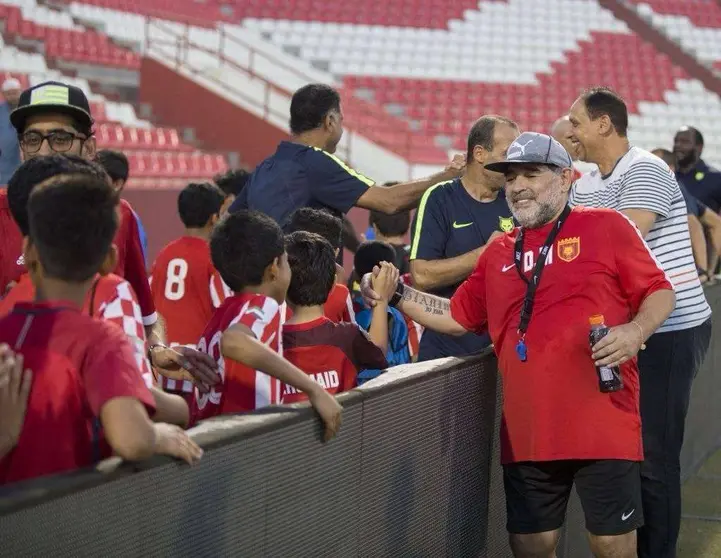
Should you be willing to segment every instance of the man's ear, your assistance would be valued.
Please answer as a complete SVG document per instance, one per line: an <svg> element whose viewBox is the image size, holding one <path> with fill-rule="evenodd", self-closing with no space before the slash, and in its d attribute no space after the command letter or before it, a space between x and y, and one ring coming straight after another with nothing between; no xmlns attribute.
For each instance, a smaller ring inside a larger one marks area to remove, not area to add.
<svg viewBox="0 0 721 558"><path fill-rule="evenodd" d="M107 275L113 272L117 265L118 257L117 247L113 244L111 244L110 248L98 271L99 275Z"/></svg>
<svg viewBox="0 0 721 558"><path fill-rule="evenodd" d="M563 168L561 174L563 191L566 193L570 191L573 181L573 168Z"/></svg>

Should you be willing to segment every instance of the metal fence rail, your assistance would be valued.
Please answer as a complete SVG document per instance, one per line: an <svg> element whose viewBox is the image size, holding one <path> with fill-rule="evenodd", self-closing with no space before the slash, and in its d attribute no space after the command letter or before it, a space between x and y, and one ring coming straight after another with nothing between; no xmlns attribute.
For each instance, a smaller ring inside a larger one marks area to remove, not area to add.
<svg viewBox="0 0 721 558"><path fill-rule="evenodd" d="M477 557L500 558L510 556L505 529L505 509L499 459L500 392L494 356L488 355L413 365L392 370L368 386L340 396L346 412L340 437L327 445L320 442L320 424L309 408L271 409L245 416L216 419L196 428L193 435L206 450L203 461L191 468L160 457L135 466L108 460L98 469L33 481L0 490L0 537L3 556L25 556L324 557ZM715 340L694 388L683 459L686 475L721 443L721 376L714 373L721 354L721 345ZM558 556L573 558L589 556L580 504L573 496ZM706 291L714 309L721 308L721 287Z"/></svg>

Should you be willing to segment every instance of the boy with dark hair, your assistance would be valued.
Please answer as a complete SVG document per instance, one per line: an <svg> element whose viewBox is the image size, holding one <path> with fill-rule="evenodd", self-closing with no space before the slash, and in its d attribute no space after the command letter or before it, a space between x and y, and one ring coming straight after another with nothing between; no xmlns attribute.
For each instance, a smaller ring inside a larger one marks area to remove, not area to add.
<svg viewBox="0 0 721 558"><path fill-rule="evenodd" d="M388 349L386 355L389 367L409 363L411 359L409 348L409 333L408 326L404 317L399 311L389 305L386 310L388 317ZM381 261L392 262L395 256L395 252L392 246L387 243L379 241L371 241L362 243L354 257L354 271L360 278L372 271L375 266L379 266ZM356 314L357 323L367 331L369 328L373 309L369 308L359 296L358 304L363 308ZM359 384L375 377L382 371L369 369L362 372L358 377Z"/></svg>
<svg viewBox="0 0 721 558"><path fill-rule="evenodd" d="M410 269L409 255L410 253L410 245L405 241L410 227L410 211L404 211L391 215L375 211L371 211L369 220L374 232L375 239L385 242L391 245L395 252L394 265L400 271L401 275L409 273Z"/></svg>
<svg viewBox="0 0 721 558"><path fill-rule="evenodd" d="M107 271L115 265L116 254L112 241L118 226L117 197L107 181L85 175L67 175L44 182L30 196L28 212L30 230L24 246L25 263L36 289L36 302L18 304L8 316L0 320L0 343L6 343L23 358L25 367L33 371L32 384L23 427L15 448L0 460L0 484L67 471L90 465L114 453L127 460L142 460L156 453L178 456L190 463L200 458L202 451L180 428L165 424L152 424L148 415L156 410L154 400L138 371L134 352L125 335L115 326L82 314L80 310L98 271Z"/></svg>
<svg viewBox="0 0 721 558"><path fill-rule="evenodd" d="M242 210L228 216L220 222L211 235L210 244L212 259L222 278L235 294L225 300L213 315L199 341L198 348L207 353L219 364L222 379L207 393L196 393L194 418L202 419L225 414L255 410L280 401L280 385L287 384L305 393L325 423L325 437L330 440L340 425L341 407L322 387L280 355L280 304L284 303L291 276L282 230L272 219L261 213Z"/></svg>
<svg viewBox="0 0 721 558"><path fill-rule="evenodd" d="M243 169L231 169L225 173L214 176L212 181L224 192L225 200L221 208L221 215L226 213L228 209L233 202L240 194L244 188L251 173Z"/></svg>
<svg viewBox="0 0 721 558"><path fill-rule="evenodd" d="M335 257L333 246L317 234L299 231L286 236L288 259L292 274L286 300L294 315L283 325L283 342L285 357L326 389L329 393L336 394L349 390L357 385L357 374L365 368L384 370L388 365L384 354L387 349L388 332L387 305L382 302L374 307L368 336L356 323L334 323L325 316L323 305L333 287L335 278ZM305 400L305 396L291 386L283 385L281 392L281 403L292 403ZM395 278L386 272L380 278L381 287L389 300L395 289Z"/></svg>
<svg viewBox="0 0 721 558"><path fill-rule="evenodd" d="M303 231L317 234L329 242L333 249L336 259L342 247L343 224L342 220L323 210L307 208L300 208L293 213L286 228L287 234ZM326 317L335 323L348 322L355 323L355 315L351 296L347 287L340 283L335 282L324 305ZM291 313L286 313L286 320L290 319Z"/></svg>
<svg viewBox="0 0 721 558"><path fill-rule="evenodd" d="M95 160L105 171L111 179L114 188L119 194L123 190L129 177L129 163L125 154L119 151L109 150L99 150L95 156Z"/></svg>
<svg viewBox="0 0 721 558"><path fill-rule="evenodd" d="M184 235L164 247L157 256L151 272L151 290L155 307L166 323L166 338L170 347L183 346L195 347L214 311L230 293L224 285L211 261L209 242L210 235L219 217L224 198L222 191L215 185L208 183L191 183L180 192L177 204L179 216L185 227ZM192 377L181 376L177 377L162 377L161 384L165 391L184 396L189 402L192 398L193 388Z"/></svg>
<svg viewBox="0 0 721 558"><path fill-rule="evenodd" d="M149 388L153 383L150 362L159 370L177 371L181 368L202 370L208 376L214 375L210 369L215 363L205 355L191 349L181 347L175 350L156 343L146 352L146 337L139 303L131 286L125 279L111 273L105 275L98 273L86 295L83 306L83 313L100 318L117 326L124 332L134 347L137 366ZM28 199L40 184L49 179L57 179L66 175L92 178L107 183L107 176L98 165L82 158L73 156L50 155L26 161L16 172L7 188L12 214L23 237L27 238L29 234ZM156 416L167 422L184 425L189 421L187 404L152 387L158 410ZM16 284L0 302L0 317L8 315L16 304L33 301L36 294L31 275L25 271Z"/></svg>
<svg viewBox="0 0 721 558"><path fill-rule="evenodd" d="M98 163L105 171L109 177L115 190L120 194L124 189L129 178L129 163L125 154L119 151L109 150L101 150L96 153L94 161ZM148 248L147 235L140 218L136 212L131 209L137 225L138 233L143 250L143 256L145 257Z"/></svg>

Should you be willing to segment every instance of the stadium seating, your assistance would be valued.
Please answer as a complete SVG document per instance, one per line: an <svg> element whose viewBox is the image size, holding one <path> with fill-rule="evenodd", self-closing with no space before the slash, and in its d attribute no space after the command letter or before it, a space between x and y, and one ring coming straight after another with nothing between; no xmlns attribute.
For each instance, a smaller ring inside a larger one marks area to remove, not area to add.
<svg viewBox="0 0 721 558"><path fill-rule="evenodd" d="M195 148L183 142L177 130L169 128L154 127L148 122L138 118L132 104L113 101L93 93L90 85L86 80L70 77L48 67L45 57L39 53L29 53L7 44L0 33L0 84L8 77L15 77L25 87L53 79L75 84L87 92L96 123L95 133L99 148L120 149L128 154L131 166L131 187L161 188L182 186L192 179L205 180L226 169L227 165L223 156L195 152ZM61 48L60 52L68 52L67 60L83 61L81 48L73 42L81 36L104 37L98 40L109 41L105 36L86 32L81 28L72 28L73 23L61 17L48 16L44 7L36 5L37 13L27 1L23 6L23 16L19 19L20 9L15 6L0 5L0 16L6 16L5 35L14 38L13 30L24 38L42 40L41 32L45 34L47 59L53 58L52 51L49 47L48 38L58 31L69 33L63 36L74 46ZM117 58L103 57L101 51L97 51L86 62L118 68ZM44 27L36 22L35 16L49 23L56 21L61 28ZM9 21L13 18L19 22L17 28Z"/></svg>
<svg viewBox="0 0 721 558"><path fill-rule="evenodd" d="M230 29L259 31L277 45L311 63L321 65L343 80L345 121L371 139L415 161L443 161L447 147L462 149L468 127L482 113L500 113L516 119L526 129L546 130L553 120L565 112L583 87L601 84L616 88L627 100L631 113L631 141L648 148L670 144L674 131L683 124L696 124L706 133L706 158L721 163L721 100L637 35L594 0L416 0L400 3L371 0L365 3L339 3L328 0L208 0L202 4L189 0L85 0L70 2L62 24L68 42L81 41L77 22L90 22L106 33L90 32L97 42L111 38L141 47L145 33L145 16L165 17L167 28L178 30L186 23L190 38L202 44L217 43L219 35L212 26L223 23ZM714 0L637 0L637 9L655 17L687 21L700 47L691 47L701 60L711 63L721 58L721 10ZM161 133L155 136L102 128L103 137L112 144L151 147L164 140L163 151L185 153L188 147ZM46 26L47 14L35 18L35 0L1 0L23 5L22 18ZM65 52L84 53L80 47L63 47ZM146 168L167 168L159 163ZM242 28L226 22L242 22Z"/></svg>
<svg viewBox="0 0 721 558"><path fill-rule="evenodd" d="M25 18L19 7L0 3L0 19L4 20L4 35L11 42L15 42L19 37L25 41L35 41L43 46L46 58L51 59L58 58L74 62L132 69L139 69L139 56L133 52L115 45L103 34L76 27L67 13L51 11L38 5L38 13L32 12L33 19Z"/></svg>
<svg viewBox="0 0 721 558"><path fill-rule="evenodd" d="M337 22L293 20L276 18L245 19L244 26L268 34L274 43L295 51L310 62L327 62L332 72L343 76L346 87L402 113L431 137L452 137L455 148L462 149L469 124L481 113L500 113L518 120L525 129L547 130L553 120L564 113L582 89L594 85L608 85L619 91L627 101L632 114L631 140L646 148L670 144L674 131L683 124L697 124L707 135L706 157L721 163L721 99L706 90L649 43L642 40L594 0L508 0L504 2L479 2L477 10L466 10L462 19L446 19L445 28L404 28L371 24L370 18L358 25Z"/></svg>
<svg viewBox="0 0 721 558"><path fill-rule="evenodd" d="M717 69L721 71L721 5L715 0L633 0L638 13L663 32L670 38L676 41L685 49L702 61L711 64Z"/></svg>

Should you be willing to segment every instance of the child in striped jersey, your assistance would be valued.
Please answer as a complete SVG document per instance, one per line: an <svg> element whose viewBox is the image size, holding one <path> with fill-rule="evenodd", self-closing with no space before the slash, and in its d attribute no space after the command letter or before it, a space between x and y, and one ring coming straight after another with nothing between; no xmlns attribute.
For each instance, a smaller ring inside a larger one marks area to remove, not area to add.
<svg viewBox="0 0 721 558"><path fill-rule="evenodd" d="M274 221L261 213L241 210L226 217L213 231L210 242L212 260L223 280L235 294L226 299L213 315L198 343L198 349L210 355L217 363L220 376L216 384L196 389L193 415L196 420L224 414L250 411L280 402L281 383L290 385L306 394L326 425L326 440L334 436L340 424L341 407L322 387L282 357L279 306L284 303L291 276L283 233Z"/></svg>

